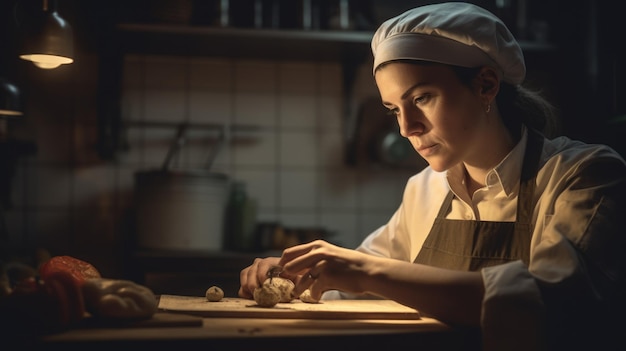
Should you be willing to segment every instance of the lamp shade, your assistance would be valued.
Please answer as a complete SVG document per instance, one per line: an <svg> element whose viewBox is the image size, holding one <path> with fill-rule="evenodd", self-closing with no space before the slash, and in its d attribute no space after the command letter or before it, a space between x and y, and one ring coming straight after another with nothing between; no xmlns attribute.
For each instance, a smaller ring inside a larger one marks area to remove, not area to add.
<svg viewBox="0 0 626 351"><path fill-rule="evenodd" d="M20 93L18 88L13 84L4 78L0 78L0 116L19 116L23 115L21 104Z"/></svg>
<svg viewBox="0 0 626 351"><path fill-rule="evenodd" d="M59 15L56 9L56 3L50 0L50 6L48 6L48 1L44 1L44 6L43 11L33 16L24 29L24 34L23 45L20 54L20 58L31 61L40 68L49 69L55 68L63 64L68 64L73 62L74 49L73 44L73 31L71 25Z"/></svg>

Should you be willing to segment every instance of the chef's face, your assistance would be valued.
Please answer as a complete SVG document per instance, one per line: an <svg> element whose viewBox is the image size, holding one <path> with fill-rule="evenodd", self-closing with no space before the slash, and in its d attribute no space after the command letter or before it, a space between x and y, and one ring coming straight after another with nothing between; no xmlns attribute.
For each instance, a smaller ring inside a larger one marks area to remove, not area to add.
<svg viewBox="0 0 626 351"><path fill-rule="evenodd" d="M483 126L487 122L484 103L471 87L461 82L451 67L438 64L423 65L414 63L394 62L381 67L376 71L375 78L383 103L397 119L401 135L408 138L414 148L430 165L436 171L444 171L471 156L472 151L476 150L475 145L480 145Z"/></svg>

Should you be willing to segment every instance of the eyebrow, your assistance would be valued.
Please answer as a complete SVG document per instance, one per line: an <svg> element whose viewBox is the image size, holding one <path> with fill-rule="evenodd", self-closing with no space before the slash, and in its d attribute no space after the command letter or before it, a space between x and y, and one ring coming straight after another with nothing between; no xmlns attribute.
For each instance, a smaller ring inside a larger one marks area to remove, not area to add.
<svg viewBox="0 0 626 351"><path fill-rule="evenodd" d="M404 100L406 99L411 92L420 86L424 85L428 85L430 83L424 82L418 82L410 87L401 95L401 99Z"/></svg>
<svg viewBox="0 0 626 351"><path fill-rule="evenodd" d="M401 100L405 100L409 95L409 94L417 88L423 85L427 85L430 83L426 82L419 82L409 87L401 96ZM382 101L383 105L387 105L391 104L391 103L384 101Z"/></svg>

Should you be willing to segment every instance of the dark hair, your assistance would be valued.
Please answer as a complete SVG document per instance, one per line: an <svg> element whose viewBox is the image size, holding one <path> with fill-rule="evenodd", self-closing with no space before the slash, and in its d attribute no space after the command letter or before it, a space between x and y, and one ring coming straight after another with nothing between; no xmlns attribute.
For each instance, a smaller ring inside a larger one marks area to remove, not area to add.
<svg viewBox="0 0 626 351"><path fill-rule="evenodd" d="M559 134L558 118L557 109L547 99L543 97L540 91L532 90L521 85L514 85L505 82L501 82L499 92L496 97L497 104L505 125L515 138L519 140L522 125L540 132L549 137L553 137ZM479 72L480 68L468 68L456 66L451 66L462 83L466 85L471 86L473 80Z"/></svg>
<svg viewBox="0 0 626 351"><path fill-rule="evenodd" d="M560 132L559 127L557 109L547 99L543 97L540 91L532 90L521 85L514 85L505 82L501 82L499 92L496 98L497 105L503 119L503 122L515 139L521 138L521 127L522 125L540 132L549 137L557 136ZM469 87L471 87L473 81L482 67L471 68L449 65L453 70L461 82ZM441 63L406 59L403 59L386 62L380 65L377 70L389 63L394 62L399 62L426 65L436 65Z"/></svg>

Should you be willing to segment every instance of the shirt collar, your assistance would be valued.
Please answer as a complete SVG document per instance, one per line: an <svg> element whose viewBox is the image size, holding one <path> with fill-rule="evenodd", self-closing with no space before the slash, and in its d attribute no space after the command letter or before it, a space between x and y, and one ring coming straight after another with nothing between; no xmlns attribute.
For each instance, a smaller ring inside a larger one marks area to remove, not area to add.
<svg viewBox="0 0 626 351"><path fill-rule="evenodd" d="M496 174L498 180L507 196L511 194L520 181L521 173L527 141L527 131L525 127L522 132L522 136L517 144L505 158L491 171L487 175L487 179L489 179L492 172Z"/></svg>
<svg viewBox="0 0 626 351"><path fill-rule="evenodd" d="M521 175L521 171L527 142L527 131L525 127L522 132L522 136L520 140L517 144L502 161L486 174L485 184L489 187L500 186L508 197L519 183ZM462 164L458 164L447 171L447 177L450 188L456 192L457 188L462 185L465 178L465 171Z"/></svg>

